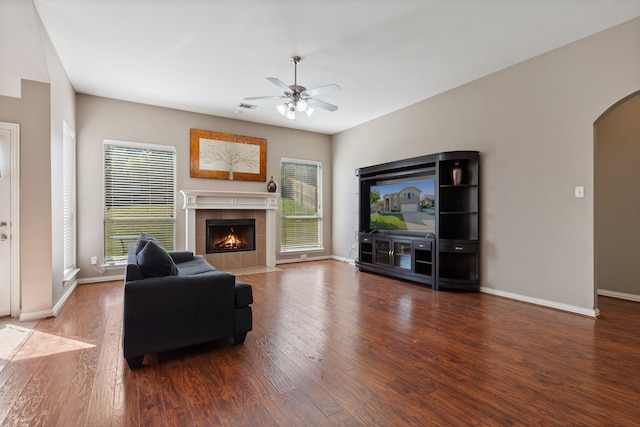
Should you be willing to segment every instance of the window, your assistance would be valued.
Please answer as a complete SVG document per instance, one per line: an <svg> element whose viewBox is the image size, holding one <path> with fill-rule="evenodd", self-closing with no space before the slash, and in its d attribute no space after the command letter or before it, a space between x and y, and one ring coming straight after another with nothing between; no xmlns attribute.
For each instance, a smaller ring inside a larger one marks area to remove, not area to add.
<svg viewBox="0 0 640 427"><path fill-rule="evenodd" d="M142 232L151 234L168 250L175 249L175 147L122 141L104 140L104 244L105 262L125 261L129 242L135 242Z"/></svg>
<svg viewBox="0 0 640 427"><path fill-rule="evenodd" d="M75 135L67 123L63 120L63 144L62 163L63 185L63 249L64 275L66 276L76 268L76 205L75 142Z"/></svg>
<svg viewBox="0 0 640 427"><path fill-rule="evenodd" d="M321 188L322 176L321 162L286 159L281 159L281 252L286 252L315 249L322 249L322 210L321 206L322 194Z"/></svg>

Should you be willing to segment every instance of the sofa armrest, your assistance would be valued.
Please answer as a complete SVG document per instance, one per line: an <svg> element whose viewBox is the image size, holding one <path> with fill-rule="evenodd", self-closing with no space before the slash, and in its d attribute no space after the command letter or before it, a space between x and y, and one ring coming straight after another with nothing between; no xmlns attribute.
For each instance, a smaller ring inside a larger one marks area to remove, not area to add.
<svg viewBox="0 0 640 427"><path fill-rule="evenodd" d="M144 277L137 263L136 253L135 253L137 245L136 243L130 243L128 249L126 270L125 271L125 282L132 281L143 279Z"/></svg>
<svg viewBox="0 0 640 427"><path fill-rule="evenodd" d="M253 303L252 289L251 285L240 281L236 281L235 286L235 307L240 308L248 306Z"/></svg>

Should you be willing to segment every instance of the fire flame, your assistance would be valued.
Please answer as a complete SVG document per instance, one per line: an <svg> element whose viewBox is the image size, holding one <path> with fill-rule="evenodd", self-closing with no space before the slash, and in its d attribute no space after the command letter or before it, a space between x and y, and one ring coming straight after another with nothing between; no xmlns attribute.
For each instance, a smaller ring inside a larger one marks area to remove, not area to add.
<svg viewBox="0 0 640 427"><path fill-rule="evenodd" d="M228 234L222 239L215 244L215 249L237 249L241 247L243 243L235 234L232 227L229 234Z"/></svg>

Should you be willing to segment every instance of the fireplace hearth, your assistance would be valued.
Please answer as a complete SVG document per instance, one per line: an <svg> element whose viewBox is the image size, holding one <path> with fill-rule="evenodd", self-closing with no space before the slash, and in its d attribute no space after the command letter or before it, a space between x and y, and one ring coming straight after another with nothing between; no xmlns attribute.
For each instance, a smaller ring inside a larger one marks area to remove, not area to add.
<svg viewBox="0 0 640 427"><path fill-rule="evenodd" d="M224 253L246 251L255 251L255 219L208 219L206 222L206 254L219 253Z"/></svg>

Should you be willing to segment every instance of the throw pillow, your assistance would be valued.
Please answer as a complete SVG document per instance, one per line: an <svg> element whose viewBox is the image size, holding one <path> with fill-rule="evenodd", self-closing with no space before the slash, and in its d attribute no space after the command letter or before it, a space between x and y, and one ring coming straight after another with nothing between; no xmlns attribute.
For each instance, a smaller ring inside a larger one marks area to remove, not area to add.
<svg viewBox="0 0 640 427"><path fill-rule="evenodd" d="M158 277L178 274L178 270L173 260L166 250L154 241L150 239L136 256L137 262L144 277Z"/></svg>
<svg viewBox="0 0 640 427"><path fill-rule="evenodd" d="M161 246L159 242L151 235L147 233L141 233L141 234L138 240L136 250L136 254L138 254L145 246L148 242L153 241L159 245Z"/></svg>

